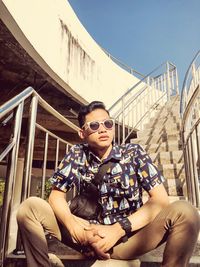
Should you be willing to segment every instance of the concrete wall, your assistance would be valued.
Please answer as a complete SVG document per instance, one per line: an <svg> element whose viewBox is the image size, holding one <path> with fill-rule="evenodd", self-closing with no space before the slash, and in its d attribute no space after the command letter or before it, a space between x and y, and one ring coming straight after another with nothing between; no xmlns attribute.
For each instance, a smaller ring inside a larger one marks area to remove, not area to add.
<svg viewBox="0 0 200 267"><path fill-rule="evenodd" d="M102 50L99 46L88 33L80 22L69 4L67 0L21 0L17 1L13 0L2 0L0 3L0 17L17 40L35 61L60 85L71 94L82 102L89 102L93 100L100 100L105 102L108 108L125 92L136 83L138 79L122 69L111 60Z"/></svg>

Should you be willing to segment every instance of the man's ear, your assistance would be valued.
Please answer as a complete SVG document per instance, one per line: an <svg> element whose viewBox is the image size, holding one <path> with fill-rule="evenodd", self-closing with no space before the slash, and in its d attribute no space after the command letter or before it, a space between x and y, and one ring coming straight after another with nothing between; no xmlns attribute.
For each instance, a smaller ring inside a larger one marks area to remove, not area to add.
<svg viewBox="0 0 200 267"><path fill-rule="evenodd" d="M79 136L83 141L85 138L84 130L82 129L80 129L78 133Z"/></svg>

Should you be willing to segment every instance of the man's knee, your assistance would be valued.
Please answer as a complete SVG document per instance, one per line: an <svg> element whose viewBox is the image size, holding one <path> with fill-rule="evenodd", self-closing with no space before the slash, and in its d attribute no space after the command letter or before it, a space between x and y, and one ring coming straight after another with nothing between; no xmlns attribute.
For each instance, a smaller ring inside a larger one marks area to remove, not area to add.
<svg viewBox="0 0 200 267"><path fill-rule="evenodd" d="M190 203L186 201L180 200L181 201L177 201L171 204L171 207L172 211L176 212L176 214L180 217L184 218L188 223L189 224L194 225L199 231L200 227L200 217L198 213L198 212L195 207L190 204Z"/></svg>
<svg viewBox="0 0 200 267"><path fill-rule="evenodd" d="M30 217L30 215L33 211L33 209L41 207L40 206L41 202L45 201L44 200L38 197L29 197L29 198L22 202L19 207L17 213L16 217L17 219L18 224L21 224L25 222L26 218Z"/></svg>

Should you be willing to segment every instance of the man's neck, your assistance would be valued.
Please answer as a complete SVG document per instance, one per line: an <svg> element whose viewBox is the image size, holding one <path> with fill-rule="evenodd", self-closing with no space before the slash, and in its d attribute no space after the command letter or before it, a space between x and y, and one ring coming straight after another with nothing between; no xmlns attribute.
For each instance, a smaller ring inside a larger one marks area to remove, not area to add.
<svg viewBox="0 0 200 267"><path fill-rule="evenodd" d="M101 161L107 158L110 153L110 152L112 149L112 143L109 147L100 149L96 150L98 149L92 149L92 150L95 154L96 155L98 156Z"/></svg>

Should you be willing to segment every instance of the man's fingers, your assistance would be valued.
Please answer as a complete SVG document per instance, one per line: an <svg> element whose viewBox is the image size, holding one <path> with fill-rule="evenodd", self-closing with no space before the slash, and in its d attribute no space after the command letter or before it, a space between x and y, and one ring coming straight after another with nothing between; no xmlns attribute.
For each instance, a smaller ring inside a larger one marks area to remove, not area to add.
<svg viewBox="0 0 200 267"><path fill-rule="evenodd" d="M88 231L92 231L93 234L98 234L98 230L94 228L91 226L86 226L85 225L84 230Z"/></svg>
<svg viewBox="0 0 200 267"><path fill-rule="evenodd" d="M92 236L88 238L88 243L92 245L93 243L97 243L98 242L100 237L96 235L94 236Z"/></svg>
<svg viewBox="0 0 200 267"><path fill-rule="evenodd" d="M107 235L103 232L105 231L100 230L99 229L98 234L101 238L105 238L106 236Z"/></svg>
<svg viewBox="0 0 200 267"><path fill-rule="evenodd" d="M84 230L88 231L92 231L93 235L97 235L101 237L102 238L104 238L106 235L103 230L99 230L89 226L90 227L84 227Z"/></svg>
<svg viewBox="0 0 200 267"><path fill-rule="evenodd" d="M110 254L108 253L106 253L102 250L101 249L96 243L93 243L92 246L96 253L99 258L106 259L110 259Z"/></svg>
<svg viewBox="0 0 200 267"><path fill-rule="evenodd" d="M110 259L110 254L108 253L104 253L100 252L100 253L96 251L97 257L100 259L105 260Z"/></svg>
<svg viewBox="0 0 200 267"><path fill-rule="evenodd" d="M87 257L94 257L95 255L94 251L87 251L89 252L84 252L84 255Z"/></svg>

